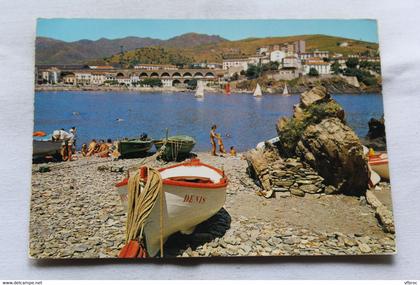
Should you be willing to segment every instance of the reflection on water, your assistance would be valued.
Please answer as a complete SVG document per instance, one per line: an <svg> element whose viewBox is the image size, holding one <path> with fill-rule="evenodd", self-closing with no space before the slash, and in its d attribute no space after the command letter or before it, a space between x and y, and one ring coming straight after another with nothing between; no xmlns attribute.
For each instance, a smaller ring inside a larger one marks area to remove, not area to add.
<svg viewBox="0 0 420 285"><path fill-rule="evenodd" d="M169 135L184 134L193 136L198 141L195 150L210 150L209 131L211 124L218 124L218 131L224 137L225 147L235 146L240 152L253 147L259 142L276 136L275 123L280 116L290 116L292 112L292 107L300 100L298 95L291 96L265 95L261 98L255 98L251 95L239 95L233 94L229 96L213 94L206 94L204 100L197 100L192 93L144 93L140 94L135 92L85 92L62 91L58 92L36 92L35 101L35 130L42 130L46 132L51 132L55 129L63 128L68 129L73 126L78 127L78 147L92 139L116 139L124 137L134 137L145 131L151 138L162 138L165 134L165 129L169 128ZM367 133L367 122L372 117L380 117L383 113L382 96L374 94L354 95L341 94L332 96L345 108L348 123L360 137Z"/></svg>

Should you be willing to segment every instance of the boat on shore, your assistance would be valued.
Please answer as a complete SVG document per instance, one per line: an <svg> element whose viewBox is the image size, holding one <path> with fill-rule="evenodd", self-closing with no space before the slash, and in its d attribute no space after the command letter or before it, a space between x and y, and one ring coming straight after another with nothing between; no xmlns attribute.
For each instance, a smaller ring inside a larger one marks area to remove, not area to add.
<svg viewBox="0 0 420 285"><path fill-rule="evenodd" d="M197 225L205 221L214 215L223 207L226 197L226 190L228 183L227 177L223 171L219 169L201 162L197 159L189 161L164 168L158 169L162 182L162 189L156 196L149 214L145 219L141 235L138 239L144 243L148 255L139 255L138 251L133 253L129 243L120 251L119 257L126 258L131 257L146 256L155 257L170 235L179 232L186 234L191 234ZM116 185L121 197L124 206L130 211L130 208L123 196L128 196L129 190L131 194L133 190L128 188L132 184L128 179L135 179L134 175L133 177L124 179ZM147 181L147 168L143 167L135 171L142 181ZM137 205L134 215L145 211L142 207L147 205ZM143 188L140 193L148 190ZM151 205L149 200L147 204Z"/></svg>
<svg viewBox="0 0 420 285"><path fill-rule="evenodd" d="M176 135L178 136L173 136L166 138L168 139L154 140L153 142L155 146L157 151L161 151L161 149L164 145L164 148L161 155L163 159L170 161L176 161L187 157L190 153L194 147L196 143L195 139L189 136L183 135Z"/></svg>
<svg viewBox="0 0 420 285"><path fill-rule="evenodd" d="M386 153L377 153L379 154L369 155L368 161L369 165L373 171L374 171L381 177L385 179L389 180L390 176L389 175L389 166L388 157Z"/></svg>
<svg viewBox="0 0 420 285"><path fill-rule="evenodd" d="M35 140L34 138L33 143L33 159L40 159L47 156L52 156L59 155L61 149L62 141L42 140Z"/></svg>
<svg viewBox="0 0 420 285"><path fill-rule="evenodd" d="M120 154L120 158L133 158L140 157L145 155L147 151L151 149L153 145L153 141L151 139L145 138L141 138L137 139L127 139L121 140L117 142L117 149Z"/></svg>
<svg viewBox="0 0 420 285"><path fill-rule="evenodd" d="M380 177L388 180L390 179L389 172L389 165L388 156L386 152L376 152L372 149L370 149L365 146L363 146L363 150L365 155L368 159L368 163L371 170L378 174Z"/></svg>
<svg viewBox="0 0 420 285"><path fill-rule="evenodd" d="M262 97L262 93L260 85L259 86L258 82L255 90L253 94L254 97Z"/></svg>
<svg viewBox="0 0 420 285"><path fill-rule="evenodd" d="M256 149L264 149L265 147L265 143L268 142L272 144L275 144L279 142L280 140L280 138L278 137L274 137L274 138L264 141L260 142L256 145Z"/></svg>

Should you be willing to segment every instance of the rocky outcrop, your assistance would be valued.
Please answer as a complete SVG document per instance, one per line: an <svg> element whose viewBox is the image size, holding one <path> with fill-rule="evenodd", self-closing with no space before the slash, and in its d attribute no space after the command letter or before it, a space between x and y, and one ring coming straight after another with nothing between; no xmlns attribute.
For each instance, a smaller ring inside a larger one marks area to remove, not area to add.
<svg viewBox="0 0 420 285"><path fill-rule="evenodd" d="M344 125L338 118L329 118L316 125L311 125L307 127L297 145L296 152L301 158L317 171L325 179L325 183L333 186L337 188L339 192L351 195L362 195L367 189L369 173L367 163L364 156L362 146L357 136L349 127Z"/></svg>
<svg viewBox="0 0 420 285"><path fill-rule="evenodd" d="M305 162L318 172L325 180L325 184L334 186L335 191L328 191L354 195L360 195L364 194L367 188L368 180L368 166L363 154L362 146L359 139L352 129L346 126L344 110L327 92L326 88L318 86L302 94L300 101L294 108L294 113L292 119L282 118L278 121L276 126L280 140L280 153L289 157L298 156Z"/></svg>
<svg viewBox="0 0 420 285"><path fill-rule="evenodd" d="M385 125L385 121L383 116L379 119L371 118L368 123L369 127L369 129L368 133L364 139L363 140L363 144L370 148L372 148L376 150L386 150L386 144Z"/></svg>

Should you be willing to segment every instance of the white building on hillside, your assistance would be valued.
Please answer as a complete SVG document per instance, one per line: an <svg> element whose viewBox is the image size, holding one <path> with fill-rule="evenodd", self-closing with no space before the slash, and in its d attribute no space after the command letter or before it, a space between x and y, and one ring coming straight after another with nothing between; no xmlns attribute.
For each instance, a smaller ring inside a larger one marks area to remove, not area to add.
<svg viewBox="0 0 420 285"><path fill-rule="evenodd" d="M282 67L285 68L293 68L300 69L301 67L301 62L297 56L287 56L283 58L282 63Z"/></svg>
<svg viewBox="0 0 420 285"><path fill-rule="evenodd" d="M306 62L303 64L303 68L304 74L309 74L309 73L312 67L313 68L317 71L319 75L327 75L331 74L331 67L329 62L325 62L321 60L319 61L314 61Z"/></svg>
<svg viewBox="0 0 420 285"><path fill-rule="evenodd" d="M280 50L277 50L270 53L270 61L272 62L276 62L281 63L284 58L286 57L286 53L285 52Z"/></svg>

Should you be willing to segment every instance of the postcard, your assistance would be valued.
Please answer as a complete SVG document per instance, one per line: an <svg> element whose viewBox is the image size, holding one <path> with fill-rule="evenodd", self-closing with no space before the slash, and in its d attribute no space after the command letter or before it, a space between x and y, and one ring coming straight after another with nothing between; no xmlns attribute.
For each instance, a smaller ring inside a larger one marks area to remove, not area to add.
<svg viewBox="0 0 420 285"><path fill-rule="evenodd" d="M226 257L236 256L387 255L396 253L395 234L385 133L380 52L376 21L367 19L339 20L244 20L38 19L37 24L35 71L35 99L32 168L29 257L39 259L103 258Z"/></svg>

